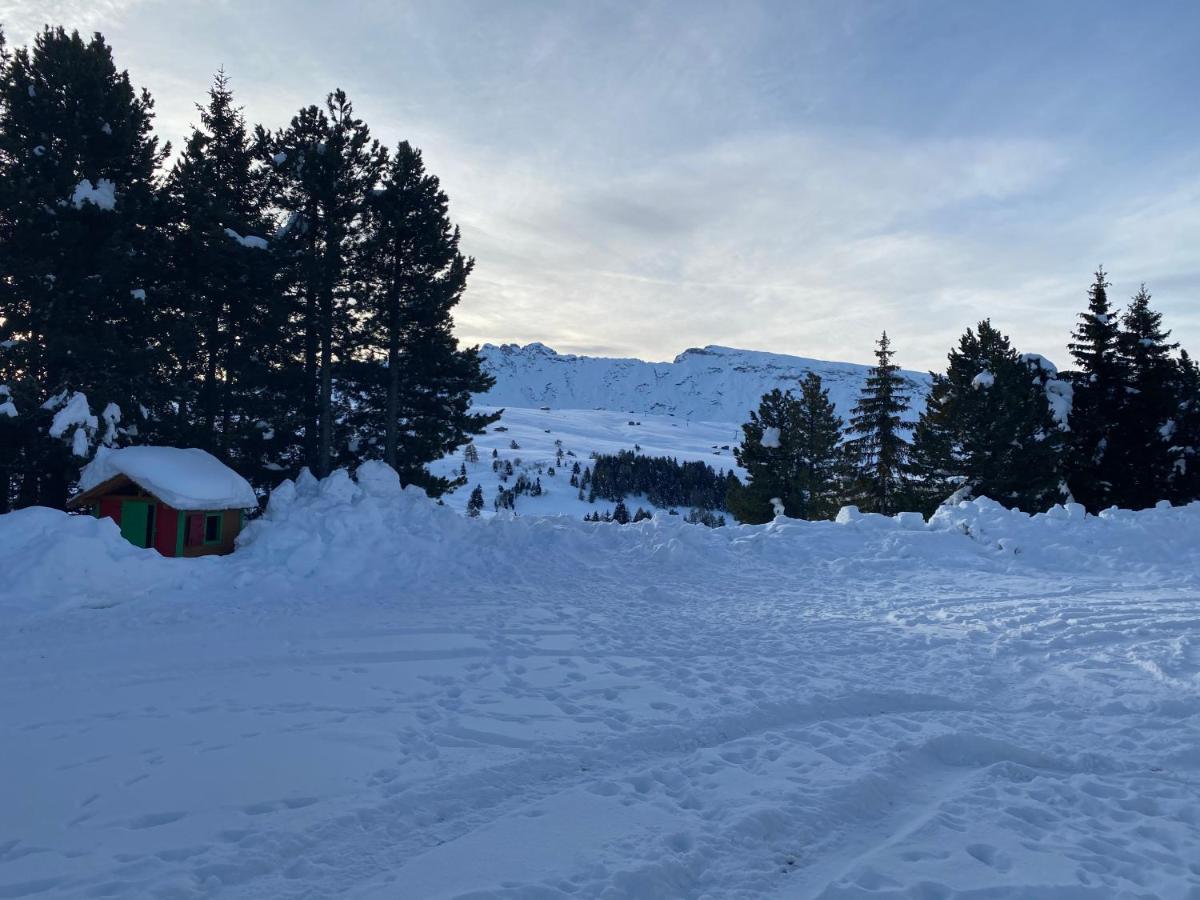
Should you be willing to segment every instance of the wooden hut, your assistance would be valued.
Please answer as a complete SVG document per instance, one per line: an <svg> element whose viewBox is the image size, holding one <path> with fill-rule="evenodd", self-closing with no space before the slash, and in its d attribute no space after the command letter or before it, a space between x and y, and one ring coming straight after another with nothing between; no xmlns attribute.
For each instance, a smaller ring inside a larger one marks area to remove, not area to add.
<svg viewBox="0 0 1200 900"><path fill-rule="evenodd" d="M152 548L167 557L191 557L232 552L236 538L244 522L245 510L258 506L252 487L237 473L203 450L166 447L143 446L108 450L103 448L81 474L80 493L70 500L67 509L88 509L94 516L111 518L120 528L123 536L137 547Z"/></svg>

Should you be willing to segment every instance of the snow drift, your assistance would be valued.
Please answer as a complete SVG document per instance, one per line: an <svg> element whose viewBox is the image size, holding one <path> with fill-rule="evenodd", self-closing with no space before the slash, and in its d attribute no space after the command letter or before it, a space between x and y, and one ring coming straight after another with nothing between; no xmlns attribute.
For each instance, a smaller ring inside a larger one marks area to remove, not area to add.
<svg viewBox="0 0 1200 900"><path fill-rule="evenodd" d="M396 473L382 463L363 463L354 479L342 469L319 481L306 472L277 486L263 515L246 526L234 555L223 559L164 561L154 551L131 548L112 523L35 508L0 517L0 570L6 571L9 598L55 598L68 586L113 599L146 593L164 574L238 586L268 578L297 598L353 583L368 589L387 586L454 584L501 578L533 581L550 577L574 579L592 567L616 564L653 573L656 580L701 579L708 573L732 570L762 556L797 566L890 564L902 567L966 567L1002 570L1035 567L1086 573L1194 565L1200 573L1200 503L1132 512L1113 509L1094 517L1074 503L1031 516L982 497L941 508L927 521L915 512L890 517L844 508L835 521L804 521L779 517L773 523L708 529L665 514L629 526L582 522L567 516L468 519L413 488L401 489Z"/></svg>
<svg viewBox="0 0 1200 900"><path fill-rule="evenodd" d="M574 517L468 519L399 484L395 473L379 465L281 484L231 556L168 560L125 543L112 522L33 508L0 517L0 771L11 773L0 808L0 896L307 900L315 896L607 900L746 898L1192 898L1200 888L1200 808L1195 724L1200 713L1200 506L1086 515L1076 506L1027 517L982 499L944 508L928 521L910 513L888 518L844 509L835 523L786 520L711 530L665 515L631 526L582 522Z"/></svg>

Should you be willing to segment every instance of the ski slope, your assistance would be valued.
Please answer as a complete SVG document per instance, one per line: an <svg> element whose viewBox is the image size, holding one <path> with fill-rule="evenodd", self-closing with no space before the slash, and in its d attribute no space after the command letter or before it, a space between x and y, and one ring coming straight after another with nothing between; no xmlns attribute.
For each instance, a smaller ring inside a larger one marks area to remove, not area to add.
<svg viewBox="0 0 1200 900"><path fill-rule="evenodd" d="M344 474L282 486L232 557L169 561L123 543L112 523L32 508L0 519L0 756L0 897L71 898L629 898L1196 898L1200 882L1200 506L1086 517L1074 506L1032 518L980 501L941 511L935 518L841 515L839 521L705 529L665 516L629 527L550 517L469 519L399 487L385 468L367 465L356 484Z"/></svg>

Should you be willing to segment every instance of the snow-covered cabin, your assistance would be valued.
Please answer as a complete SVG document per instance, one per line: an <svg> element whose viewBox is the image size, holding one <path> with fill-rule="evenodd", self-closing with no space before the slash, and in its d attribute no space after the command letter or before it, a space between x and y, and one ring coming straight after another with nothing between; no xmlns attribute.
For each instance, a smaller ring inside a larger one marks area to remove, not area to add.
<svg viewBox="0 0 1200 900"><path fill-rule="evenodd" d="M90 509L95 516L112 518L125 538L138 547L152 547L167 557L190 557L231 552L244 521L244 510L257 506L257 498L249 482L204 450L149 446L114 449L102 448L81 473L80 493L69 501L68 509Z"/></svg>

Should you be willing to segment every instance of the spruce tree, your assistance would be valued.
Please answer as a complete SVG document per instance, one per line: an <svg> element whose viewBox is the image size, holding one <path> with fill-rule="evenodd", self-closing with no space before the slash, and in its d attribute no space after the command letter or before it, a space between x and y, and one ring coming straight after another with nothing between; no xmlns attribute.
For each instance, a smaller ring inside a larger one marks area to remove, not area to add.
<svg viewBox="0 0 1200 900"><path fill-rule="evenodd" d="M799 444L803 461L800 471L800 482L802 487L803 519L831 518L838 511L845 472L845 455L840 447L844 422L838 416L819 375L809 371L801 385L799 416Z"/></svg>
<svg viewBox="0 0 1200 900"><path fill-rule="evenodd" d="M1106 275L1101 267L1097 272L1089 293L1088 309L1079 315L1079 321L1068 346L1077 367L1071 376L1074 387L1074 400L1069 421L1070 433L1068 456L1066 462L1068 487L1073 498L1094 513L1113 504L1118 497L1124 460L1115 447L1111 448L1116 425L1122 417L1127 400L1128 370L1122 353L1119 316L1108 300Z"/></svg>
<svg viewBox="0 0 1200 900"><path fill-rule="evenodd" d="M287 128L270 135L260 128L256 133L256 152L271 174L268 180L270 203L286 217L274 241L285 267L296 327L292 343L292 355L303 363L295 392L301 398L299 414L303 462L318 475L328 474L337 456L348 462L355 458L346 434L342 443L335 440L335 429L350 403L349 398L334 393L335 366L343 367L357 350L352 328L356 304L366 278L362 248L367 196L380 182L386 154L371 137L367 125L355 117L347 95L339 89L328 96L323 108L313 105L299 111Z"/></svg>
<svg viewBox="0 0 1200 900"><path fill-rule="evenodd" d="M876 365L870 369L850 419L846 445L852 470L851 499L864 511L894 514L910 501L909 451L911 446L903 434L915 424L904 418L911 402L905 381L891 360L894 354L885 331L876 345Z"/></svg>
<svg viewBox="0 0 1200 900"><path fill-rule="evenodd" d="M113 442L132 425L145 436L155 425L142 414L162 411L171 400L161 344L155 331L155 175L167 152L151 134L153 103L147 92L136 93L126 72L117 70L109 47L98 34L86 41L77 34L48 28L35 37L32 48L19 48L4 60L0 74L0 383L7 384L17 416L6 438L21 475L19 504L63 505L71 483L97 441ZM111 423L97 429L84 424L51 436L52 417L76 391L85 395L95 416Z"/></svg>
<svg viewBox="0 0 1200 900"><path fill-rule="evenodd" d="M353 420L366 438L382 442L382 459L398 471L404 484L417 484L436 496L461 482L432 476L426 464L452 452L500 416L470 412L471 395L485 391L495 382L483 370L477 348L460 348L453 332L452 312L461 299L474 262L459 251L460 233L449 221L447 198L436 177L426 172L420 151L403 141L389 159L382 185L372 192L365 221L364 268L368 280L357 312L358 347L365 355L352 368L358 402Z"/></svg>
<svg viewBox="0 0 1200 900"><path fill-rule="evenodd" d="M618 524L624 525L629 523L631 519L628 509L623 499L619 499L616 504L612 514L612 521Z"/></svg>
<svg viewBox="0 0 1200 900"><path fill-rule="evenodd" d="M1177 389L1177 365L1170 355L1179 345L1168 341L1171 332L1162 330L1162 315L1150 306L1150 295L1143 284L1124 313L1119 338L1119 349L1127 381L1124 399L1112 436L1112 454L1120 461L1119 476L1115 481L1111 501L1120 507L1134 509L1146 508L1170 496L1173 465L1172 447L1179 405Z"/></svg>
<svg viewBox="0 0 1200 900"><path fill-rule="evenodd" d="M1062 499L1060 461L1063 434L1052 413L1034 361L1020 357L1005 336L984 319L975 330L969 328L949 355L946 373L932 375L933 385L914 433L912 454L913 492L922 511L929 513L951 494L963 499L982 495L1029 512L1042 511Z"/></svg>
<svg viewBox="0 0 1200 900"><path fill-rule="evenodd" d="M726 505L739 521L750 524L765 523L774 517L777 504L782 505L783 514L795 518L816 519L836 513L843 456L839 447L842 425L818 374L809 372L802 383L800 398L776 389L763 396L758 409L743 426L743 441L734 451L736 460L748 473L749 481L744 485L735 479L728 481Z"/></svg>
<svg viewBox="0 0 1200 900"><path fill-rule="evenodd" d="M1188 503L1200 499L1200 369L1185 350L1181 350L1176 366L1174 384L1177 403L1173 422L1174 426L1169 449L1172 461L1168 499L1176 503Z"/></svg>
<svg viewBox="0 0 1200 900"><path fill-rule="evenodd" d="M476 485L469 496L467 506L467 512L470 517L478 517L485 505L485 498L481 486Z"/></svg>
<svg viewBox="0 0 1200 900"><path fill-rule="evenodd" d="M259 483L268 482L269 467L280 465L275 447L290 431L278 376L289 360L281 356L288 316L276 281L276 257L266 236L274 230L263 209L264 180L254 164L253 150L241 111L235 106L227 77L219 71L210 89L207 104L198 107L199 121L163 186L167 213L166 300L176 380L181 384L174 443L207 449Z"/></svg>

